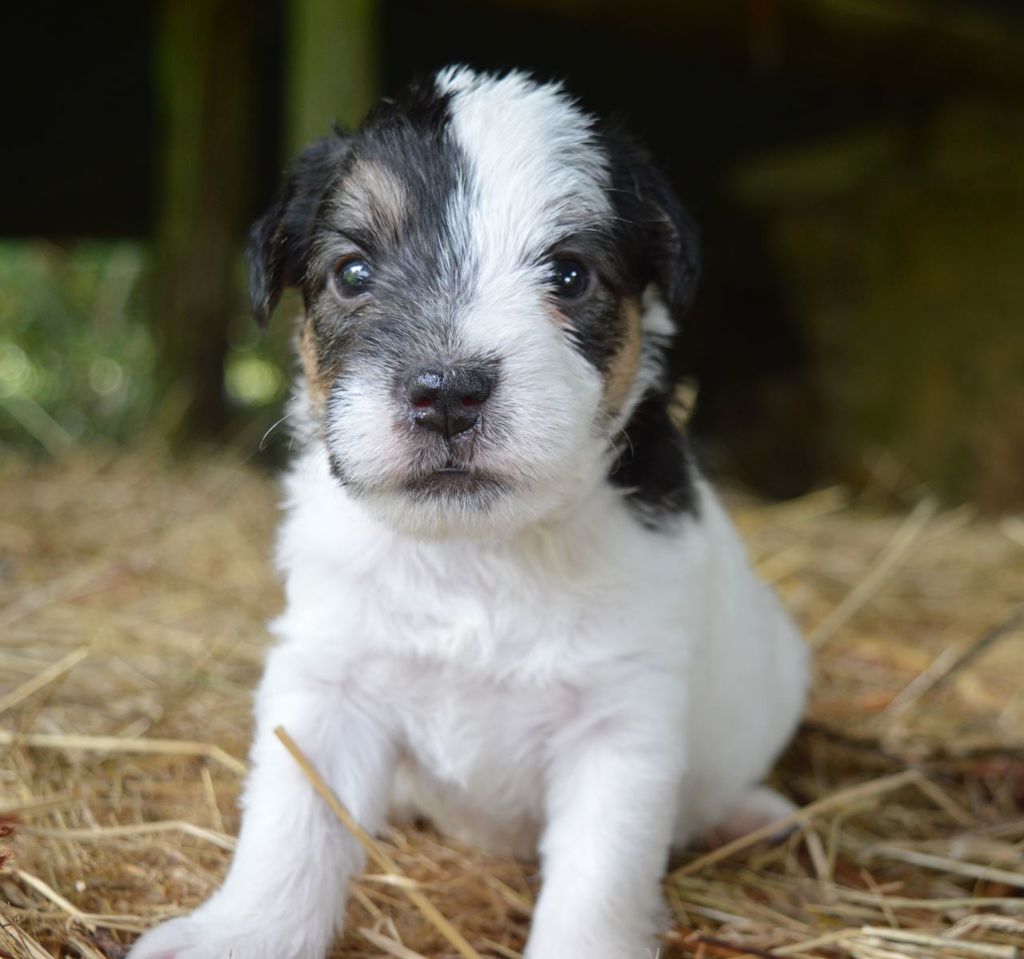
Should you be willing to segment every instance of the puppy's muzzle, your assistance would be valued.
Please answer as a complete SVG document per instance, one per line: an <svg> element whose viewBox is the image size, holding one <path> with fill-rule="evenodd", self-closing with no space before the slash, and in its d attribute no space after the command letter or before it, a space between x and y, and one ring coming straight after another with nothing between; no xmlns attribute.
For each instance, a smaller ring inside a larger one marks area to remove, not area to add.
<svg viewBox="0 0 1024 959"><path fill-rule="evenodd" d="M418 427L438 433L447 439L470 430L477 422L494 386L493 377L482 369L475 367L450 367L445 369L426 369L415 372L408 379L405 392L413 423Z"/></svg>

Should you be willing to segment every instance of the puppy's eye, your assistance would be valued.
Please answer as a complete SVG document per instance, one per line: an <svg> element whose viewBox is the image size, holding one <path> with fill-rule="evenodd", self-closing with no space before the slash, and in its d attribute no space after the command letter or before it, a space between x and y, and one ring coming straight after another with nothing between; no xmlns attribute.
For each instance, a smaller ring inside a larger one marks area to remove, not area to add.
<svg viewBox="0 0 1024 959"><path fill-rule="evenodd" d="M567 299L576 299L583 295L588 289L590 282L590 277L587 269L580 261L573 258L564 257L555 259L551 262L550 271L550 285L553 293L560 298Z"/></svg>
<svg viewBox="0 0 1024 959"><path fill-rule="evenodd" d="M355 257L349 257L341 261L335 269L333 277L334 287L337 293L343 297L355 297L367 291L372 284L373 274L373 269L366 260Z"/></svg>

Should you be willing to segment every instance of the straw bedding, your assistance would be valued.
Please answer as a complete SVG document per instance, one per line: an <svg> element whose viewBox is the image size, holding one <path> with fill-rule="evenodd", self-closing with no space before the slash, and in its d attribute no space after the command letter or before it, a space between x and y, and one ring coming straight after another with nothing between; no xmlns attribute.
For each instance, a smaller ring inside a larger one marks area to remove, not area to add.
<svg viewBox="0 0 1024 959"><path fill-rule="evenodd" d="M274 482L228 458L172 466L149 455L92 455L31 469L9 463L0 473L0 866L0 956L115 957L147 925L196 905L216 887L228 861L238 820L235 808L250 725L250 698L267 640L263 624L282 602L267 556L276 519ZM980 521L967 510L939 511L926 500L904 515L870 513L833 489L792 503L767 507L733 498L732 507L762 575L776 584L818 650L815 691L807 722L776 773L779 786L805 806L787 841L687 853L674 863L665 884L676 923L664 939L663 957L805 957L1001 959L1024 956L1024 524L1019 518ZM534 864L492 859L424 831L390 832L380 844L394 876L373 865L355 889L338 957L518 956L538 883ZM470 945L463 946L410 900L410 890L426 898Z"/></svg>

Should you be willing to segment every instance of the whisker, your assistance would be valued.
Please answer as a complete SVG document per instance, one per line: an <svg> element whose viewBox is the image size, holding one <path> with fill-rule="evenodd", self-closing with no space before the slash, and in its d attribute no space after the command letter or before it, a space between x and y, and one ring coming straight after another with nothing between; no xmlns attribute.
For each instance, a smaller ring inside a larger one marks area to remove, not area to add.
<svg viewBox="0 0 1024 959"><path fill-rule="evenodd" d="M269 427L263 435L258 446L258 451L262 452L265 448L266 442L271 435L278 427L289 419L289 414L287 413ZM288 449L292 449L290 445Z"/></svg>

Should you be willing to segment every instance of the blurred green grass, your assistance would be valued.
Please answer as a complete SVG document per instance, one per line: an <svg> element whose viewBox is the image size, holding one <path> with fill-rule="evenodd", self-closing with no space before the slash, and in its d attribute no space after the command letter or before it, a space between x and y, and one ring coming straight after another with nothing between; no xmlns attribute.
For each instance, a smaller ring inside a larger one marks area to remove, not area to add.
<svg viewBox="0 0 1024 959"><path fill-rule="evenodd" d="M160 441L162 413L154 375L160 361L149 314L150 257L145 243L82 241L66 247L40 240L0 243L0 450L56 454L71 446L99 441L118 443ZM235 427L268 421L279 408L288 385L285 323L264 338L245 311L241 298L237 315L231 318L230 344L225 366L224 389L233 410L237 412ZM239 290L243 282L239 265Z"/></svg>

